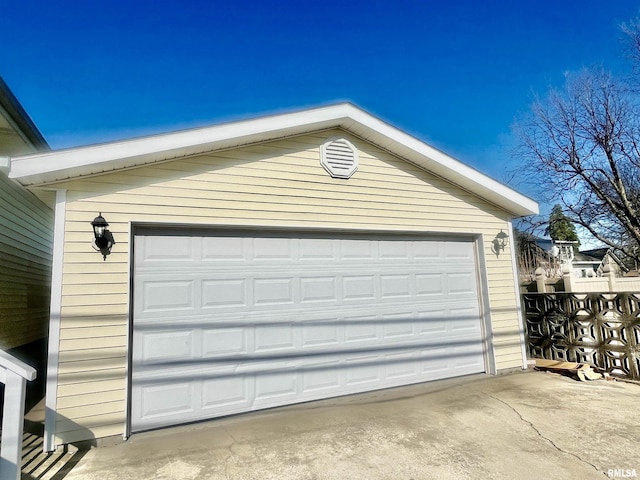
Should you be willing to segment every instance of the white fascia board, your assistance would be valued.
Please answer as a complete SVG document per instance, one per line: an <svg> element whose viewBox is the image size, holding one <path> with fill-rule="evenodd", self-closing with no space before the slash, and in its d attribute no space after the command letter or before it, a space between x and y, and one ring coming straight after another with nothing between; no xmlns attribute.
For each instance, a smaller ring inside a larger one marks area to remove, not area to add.
<svg viewBox="0 0 640 480"><path fill-rule="evenodd" d="M508 210L517 216L524 216L538 214L539 210L538 203L512 189L419 140L388 124L356 108L352 118L363 126L367 126L369 131L360 133L364 138L409 161L459 186ZM358 134L357 127L353 131Z"/></svg>
<svg viewBox="0 0 640 480"><path fill-rule="evenodd" d="M330 128L342 128L463 188L504 208L516 216L538 214L538 204L506 186L358 108L348 103L236 122L215 126L98 145L12 158L10 176L25 185L41 185L76 177L101 173L196 154L282 138Z"/></svg>
<svg viewBox="0 0 640 480"><path fill-rule="evenodd" d="M224 148L229 148L332 127L340 124L342 105L299 112L279 115L184 131L104 144L24 156L14 158L9 176L19 181L24 185L44 184L84 175L88 175L196 154Z"/></svg>

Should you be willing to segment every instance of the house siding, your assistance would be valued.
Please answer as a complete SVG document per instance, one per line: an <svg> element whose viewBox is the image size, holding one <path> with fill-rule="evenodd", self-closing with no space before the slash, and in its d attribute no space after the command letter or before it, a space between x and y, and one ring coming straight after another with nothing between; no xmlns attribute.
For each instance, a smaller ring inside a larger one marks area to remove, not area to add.
<svg viewBox="0 0 640 480"><path fill-rule="evenodd" d="M53 212L31 193L10 180L4 175L0 173L0 253L0 323L0 349L7 350L19 347L46 337L48 321Z"/></svg>
<svg viewBox="0 0 640 480"><path fill-rule="evenodd" d="M500 230L508 231L508 215L505 211L358 138L336 129L313 134L198 156L60 183L52 187L67 190L57 402L56 444L125 433L129 301L131 224L136 222L170 224L338 229L459 234L480 236L483 240L497 370L522 366L515 287L509 248L498 257L490 251L491 241ZM359 169L350 180L332 179L319 163L319 146L331 136L344 136L358 148ZM90 246L92 236L90 222L99 212L103 213L117 242L106 262Z"/></svg>

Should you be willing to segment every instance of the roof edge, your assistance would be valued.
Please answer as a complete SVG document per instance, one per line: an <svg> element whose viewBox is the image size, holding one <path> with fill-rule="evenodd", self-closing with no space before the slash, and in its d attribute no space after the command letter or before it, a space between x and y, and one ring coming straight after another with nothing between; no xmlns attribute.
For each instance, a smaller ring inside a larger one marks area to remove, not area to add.
<svg viewBox="0 0 640 480"><path fill-rule="evenodd" d="M50 147L39 130L0 75L0 106L6 111L20 131L37 151L51 151Z"/></svg>
<svg viewBox="0 0 640 480"><path fill-rule="evenodd" d="M536 215L539 211L537 202L373 115L348 102L343 102L314 108L258 117L181 131L64 150L23 155L12 159L10 176L25 185L41 186L70 179L212 151L225 149L333 128L340 128L477 195L498 206L514 216Z"/></svg>

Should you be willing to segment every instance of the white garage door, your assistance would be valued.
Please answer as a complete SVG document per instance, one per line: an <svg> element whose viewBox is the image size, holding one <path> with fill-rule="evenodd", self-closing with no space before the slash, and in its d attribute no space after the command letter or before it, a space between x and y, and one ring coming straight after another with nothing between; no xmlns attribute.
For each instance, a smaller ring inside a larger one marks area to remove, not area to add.
<svg viewBox="0 0 640 480"><path fill-rule="evenodd" d="M337 236L276 234L255 235L218 233L192 236L136 235L135 256L131 415L132 431L142 430L299 402L485 371L473 242L400 237Z"/></svg>

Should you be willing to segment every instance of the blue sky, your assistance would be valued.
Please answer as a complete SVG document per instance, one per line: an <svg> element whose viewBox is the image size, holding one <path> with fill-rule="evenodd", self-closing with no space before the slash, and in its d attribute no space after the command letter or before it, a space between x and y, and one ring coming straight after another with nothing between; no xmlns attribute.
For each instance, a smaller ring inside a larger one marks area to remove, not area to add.
<svg viewBox="0 0 640 480"><path fill-rule="evenodd" d="M543 93L552 85L562 85L564 72L598 64L620 71L626 69L619 24L640 15L640 3L627 0L395 1L188 1L0 0L0 73L54 149L193 127L347 100L501 181L510 167L511 124L517 115L527 110L534 92Z"/></svg>

